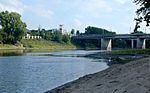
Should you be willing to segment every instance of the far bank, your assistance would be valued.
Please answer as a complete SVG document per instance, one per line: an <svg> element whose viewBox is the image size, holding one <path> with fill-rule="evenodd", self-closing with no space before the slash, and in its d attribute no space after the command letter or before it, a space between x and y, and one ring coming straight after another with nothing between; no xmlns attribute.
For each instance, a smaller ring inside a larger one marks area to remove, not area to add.
<svg viewBox="0 0 150 93"><path fill-rule="evenodd" d="M23 40L20 42L14 45L12 44L0 44L0 49L76 49L76 46L71 43L59 43L51 41L42 40L38 40L34 39L36 40L28 39L30 40Z"/></svg>

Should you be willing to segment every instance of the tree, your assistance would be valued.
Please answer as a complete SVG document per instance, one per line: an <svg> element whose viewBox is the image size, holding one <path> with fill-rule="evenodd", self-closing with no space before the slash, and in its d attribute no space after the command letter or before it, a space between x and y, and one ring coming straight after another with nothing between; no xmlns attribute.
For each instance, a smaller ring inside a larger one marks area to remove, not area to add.
<svg viewBox="0 0 150 93"><path fill-rule="evenodd" d="M45 31L44 34L43 38L47 40L54 40L54 34L49 31Z"/></svg>
<svg viewBox="0 0 150 93"><path fill-rule="evenodd" d="M65 34L62 36L62 41L65 43L70 43L71 39L69 35Z"/></svg>
<svg viewBox="0 0 150 93"><path fill-rule="evenodd" d="M76 32L76 35L79 35L80 33L78 29Z"/></svg>
<svg viewBox="0 0 150 93"><path fill-rule="evenodd" d="M75 30L73 28L71 31L72 36L74 33L75 35Z"/></svg>
<svg viewBox="0 0 150 93"><path fill-rule="evenodd" d="M0 28L0 42L1 44L3 39L2 36L2 30Z"/></svg>
<svg viewBox="0 0 150 93"><path fill-rule="evenodd" d="M59 43L62 43L62 33L60 31L57 31L53 32L52 42L53 41L55 41Z"/></svg>
<svg viewBox="0 0 150 93"><path fill-rule="evenodd" d="M108 30L96 27L87 26L89 27L85 28L85 34L115 34L115 32L108 31Z"/></svg>
<svg viewBox="0 0 150 93"><path fill-rule="evenodd" d="M134 33L137 33L138 32L138 28L140 28L140 25L138 25L142 22L142 18L137 18L139 19L135 18L136 22L135 28L134 29Z"/></svg>
<svg viewBox="0 0 150 93"><path fill-rule="evenodd" d="M139 7L141 8L137 9L136 13L138 17L136 18L138 19L142 19L142 21L146 21L147 25L146 23L146 26L149 26L150 20L150 0L134 0L134 4L135 2L136 4L141 6Z"/></svg>
<svg viewBox="0 0 150 93"><path fill-rule="evenodd" d="M41 29L43 30L39 31L39 36L41 36L44 40L45 38L45 34L46 30L45 29Z"/></svg>
<svg viewBox="0 0 150 93"><path fill-rule="evenodd" d="M25 34L26 30L26 25L25 23L21 21L21 15L17 14L19 13L13 12L10 13L7 11L3 12L0 12L0 24L2 27L2 35L3 39L2 42L5 43L10 43L14 44L21 40Z"/></svg>

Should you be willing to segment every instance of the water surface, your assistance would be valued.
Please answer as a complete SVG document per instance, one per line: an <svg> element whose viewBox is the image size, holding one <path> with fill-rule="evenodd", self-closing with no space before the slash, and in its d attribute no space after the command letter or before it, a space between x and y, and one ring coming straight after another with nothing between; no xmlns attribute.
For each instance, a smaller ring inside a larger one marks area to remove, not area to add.
<svg viewBox="0 0 150 93"><path fill-rule="evenodd" d="M48 52L25 52L21 50L20 49L20 53L14 51L10 53L12 54L6 53L1 53L0 60L0 93L41 93L43 92L51 89L76 79L87 74L89 74L97 72L105 69L108 67L106 63L102 61L98 63L97 59L92 59L83 57L83 55L88 54L99 52L98 50L87 51L85 50L70 50L66 51Z"/></svg>

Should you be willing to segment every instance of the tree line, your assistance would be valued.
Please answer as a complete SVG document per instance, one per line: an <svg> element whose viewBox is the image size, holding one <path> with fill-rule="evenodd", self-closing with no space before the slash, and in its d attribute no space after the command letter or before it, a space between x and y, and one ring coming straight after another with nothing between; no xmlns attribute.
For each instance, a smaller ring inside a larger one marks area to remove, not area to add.
<svg viewBox="0 0 150 93"><path fill-rule="evenodd" d="M27 33L33 36L41 36L42 38L43 39L52 41L60 43L70 43L71 39L69 35L68 34L64 34L62 33L58 30L55 31L42 29L43 30L32 30L28 32L27 31L25 22L22 22L21 17L21 15L15 12L11 12L5 11L4 12L0 12L0 43L3 44L15 44L21 41L23 38Z"/></svg>
<svg viewBox="0 0 150 93"><path fill-rule="evenodd" d="M116 34L116 32L109 31L103 28L94 27L92 26L87 26L89 27L85 28L85 33L83 34L102 34L100 35L108 34L106 35L111 34Z"/></svg>
<svg viewBox="0 0 150 93"><path fill-rule="evenodd" d="M52 41L60 43L70 43L71 42L71 38L70 35L61 33L60 31L56 29L55 31L51 30L47 30L43 29L40 30L41 29L36 30L31 30L30 32L26 32L29 34L33 36L41 36L43 40L44 39L48 41Z"/></svg>

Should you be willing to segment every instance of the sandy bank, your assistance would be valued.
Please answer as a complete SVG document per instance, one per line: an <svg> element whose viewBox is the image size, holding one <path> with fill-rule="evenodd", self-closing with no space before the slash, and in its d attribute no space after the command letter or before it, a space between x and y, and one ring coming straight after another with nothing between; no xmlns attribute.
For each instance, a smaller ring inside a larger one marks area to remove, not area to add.
<svg viewBox="0 0 150 93"><path fill-rule="evenodd" d="M66 84L49 91L44 93L150 93L150 58L145 58L135 61L133 61L123 65L116 65L112 66L104 71L82 77L77 80Z"/></svg>

